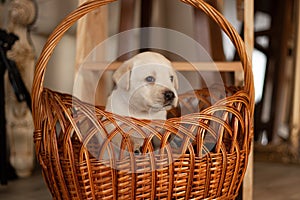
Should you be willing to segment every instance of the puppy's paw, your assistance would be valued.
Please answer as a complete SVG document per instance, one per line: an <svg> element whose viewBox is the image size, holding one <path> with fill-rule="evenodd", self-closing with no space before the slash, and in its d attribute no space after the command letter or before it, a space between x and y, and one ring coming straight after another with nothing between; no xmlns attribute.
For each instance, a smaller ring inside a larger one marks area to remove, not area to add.
<svg viewBox="0 0 300 200"><path fill-rule="evenodd" d="M141 149L143 147L140 147L140 149L135 149L134 154L137 155L141 155L142 154Z"/></svg>
<svg viewBox="0 0 300 200"><path fill-rule="evenodd" d="M144 141L145 140L141 138L137 138L133 137L131 139L132 145L133 143L134 152L137 156L138 155L142 154L142 149Z"/></svg>

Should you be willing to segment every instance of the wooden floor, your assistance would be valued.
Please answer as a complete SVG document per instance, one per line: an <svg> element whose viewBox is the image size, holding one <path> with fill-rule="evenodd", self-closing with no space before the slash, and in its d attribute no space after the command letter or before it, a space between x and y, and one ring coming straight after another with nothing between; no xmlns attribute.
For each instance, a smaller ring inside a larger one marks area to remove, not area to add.
<svg viewBox="0 0 300 200"><path fill-rule="evenodd" d="M256 162L254 169L254 200L300 200L300 165L289 165L274 163Z"/></svg>
<svg viewBox="0 0 300 200"><path fill-rule="evenodd" d="M275 163L259 162L255 162L254 169L254 200L300 200L300 165L288 165ZM13 181L9 182L8 186L0 186L0 200L51 200L52 198L45 185L42 177L40 171L36 170L33 175L29 178L25 179L20 179Z"/></svg>

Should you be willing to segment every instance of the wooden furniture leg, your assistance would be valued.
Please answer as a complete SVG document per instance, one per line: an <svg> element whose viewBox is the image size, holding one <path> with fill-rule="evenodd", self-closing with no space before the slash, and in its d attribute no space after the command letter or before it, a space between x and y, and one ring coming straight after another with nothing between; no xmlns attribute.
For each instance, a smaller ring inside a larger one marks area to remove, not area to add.
<svg viewBox="0 0 300 200"><path fill-rule="evenodd" d="M135 0L122 0L121 3L120 21L119 28L119 32L121 32L129 30L133 28L134 28L134 24L135 4ZM135 39L134 36L130 35L131 36L127 35L128 38L119 41L118 51L121 52L125 51L130 48L131 45ZM137 52L128 52L120 57L119 60L126 60L133 56Z"/></svg>
<svg viewBox="0 0 300 200"><path fill-rule="evenodd" d="M244 24L245 22L244 31L244 36L245 46L246 46L250 61L251 59L252 61L252 54L254 46L254 4L253 0L244 0ZM246 173L244 178L243 185L243 200L252 200L253 198L253 140L252 142L252 146L248 161L248 165Z"/></svg>
<svg viewBox="0 0 300 200"><path fill-rule="evenodd" d="M296 160L300 160L300 154L299 156L300 148L300 103L299 105L300 99L300 24L299 26L300 20L300 5L299 1L296 1L296 42L294 62L295 70L294 75L295 73L294 82L293 103L293 107L291 125L292 129L291 130L290 141L292 146L291 151Z"/></svg>
<svg viewBox="0 0 300 200"><path fill-rule="evenodd" d="M10 155L10 162L15 169L18 176L21 177L26 177L30 175L34 167L34 163L35 157L33 139L33 124L30 110L25 102L18 102L15 96L12 88L9 83L8 77L6 77L6 101L7 133L9 141ZM12 49L12 50L7 53L7 57L15 62L26 86L27 90L31 91L33 77L35 57L32 45L28 40L29 36L29 26L35 21L36 11L35 2L32 0L14 0L9 3L9 17L7 30L13 33L19 37Z"/></svg>
<svg viewBox="0 0 300 200"><path fill-rule="evenodd" d="M74 95L79 97L83 100L97 105L101 105L105 104L106 98L104 98L109 92L106 87L102 86L106 84L99 83L98 85L102 88L95 88L98 81L98 78L96 74L86 71L81 71L78 75L79 67L84 61L86 57L91 51L95 47L102 41L107 38L107 7L103 7L91 13L90 13L84 18L78 22L77 31L77 39L76 58L76 62L75 74L77 74L78 87L77 87ZM87 0L79 0L79 4L84 2ZM105 81L106 77L100 80ZM101 96L97 91L101 91Z"/></svg>
<svg viewBox="0 0 300 200"><path fill-rule="evenodd" d="M211 56L212 59L216 61L225 61L225 57L223 48L222 35L220 28L214 23L202 12L195 8L194 11L194 24L195 40L199 42L208 52ZM208 0L206 1L214 7L218 9L218 5L216 0Z"/></svg>
<svg viewBox="0 0 300 200"><path fill-rule="evenodd" d="M142 0L141 3L141 17L140 26L141 28L146 27L150 27L151 25L152 9L153 5L153 1L151 0ZM147 51L151 50L147 47L149 46L149 36L146 31L146 33L141 34L140 41L141 51ZM146 47L148 48L144 48L145 47Z"/></svg>

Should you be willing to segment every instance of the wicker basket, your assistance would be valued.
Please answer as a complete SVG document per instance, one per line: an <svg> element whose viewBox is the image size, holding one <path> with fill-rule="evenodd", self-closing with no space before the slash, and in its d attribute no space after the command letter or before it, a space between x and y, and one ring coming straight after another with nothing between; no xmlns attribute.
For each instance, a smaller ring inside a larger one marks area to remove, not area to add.
<svg viewBox="0 0 300 200"><path fill-rule="evenodd" d="M32 93L33 107L33 116L35 127L34 137L37 156L43 170L43 174L54 199L190 199L235 199L242 181L246 169L253 131L254 89L251 67L243 42L232 26L213 8L201 0L181 0L201 10L214 20L233 42L240 57L244 72L244 86L240 88L228 88L225 96L213 104L209 103L213 97L211 91L203 90L194 91L192 95L186 94L181 96L180 100L182 106L189 108L190 97L196 96L199 103L198 107L201 111L164 121L148 121L128 118L111 114L98 107L83 102L70 95L51 91L43 86L44 77L47 64L54 49L64 34L78 19L97 8L111 2L113 0L90 0L68 15L54 31L48 40L37 63ZM135 131L145 138L142 155L135 155L127 136ZM110 140L118 133L122 134L122 149L128 149L129 153L121 153L115 156ZM174 134L183 141L181 147L174 151L168 143L169 139ZM152 153L153 147L151 141L155 135L161 140L162 149L157 153ZM101 144L95 137L99 132L102 140ZM207 148L210 141L216 144L211 148Z"/></svg>

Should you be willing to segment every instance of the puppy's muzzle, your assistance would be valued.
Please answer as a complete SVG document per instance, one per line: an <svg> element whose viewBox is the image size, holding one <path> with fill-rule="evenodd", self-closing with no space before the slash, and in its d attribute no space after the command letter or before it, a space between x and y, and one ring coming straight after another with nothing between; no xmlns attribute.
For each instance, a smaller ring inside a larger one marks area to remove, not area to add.
<svg viewBox="0 0 300 200"><path fill-rule="evenodd" d="M168 90L166 91L165 91L163 95L164 95L164 100L166 105L168 105L172 104L173 101L175 97L175 95L173 91Z"/></svg>

